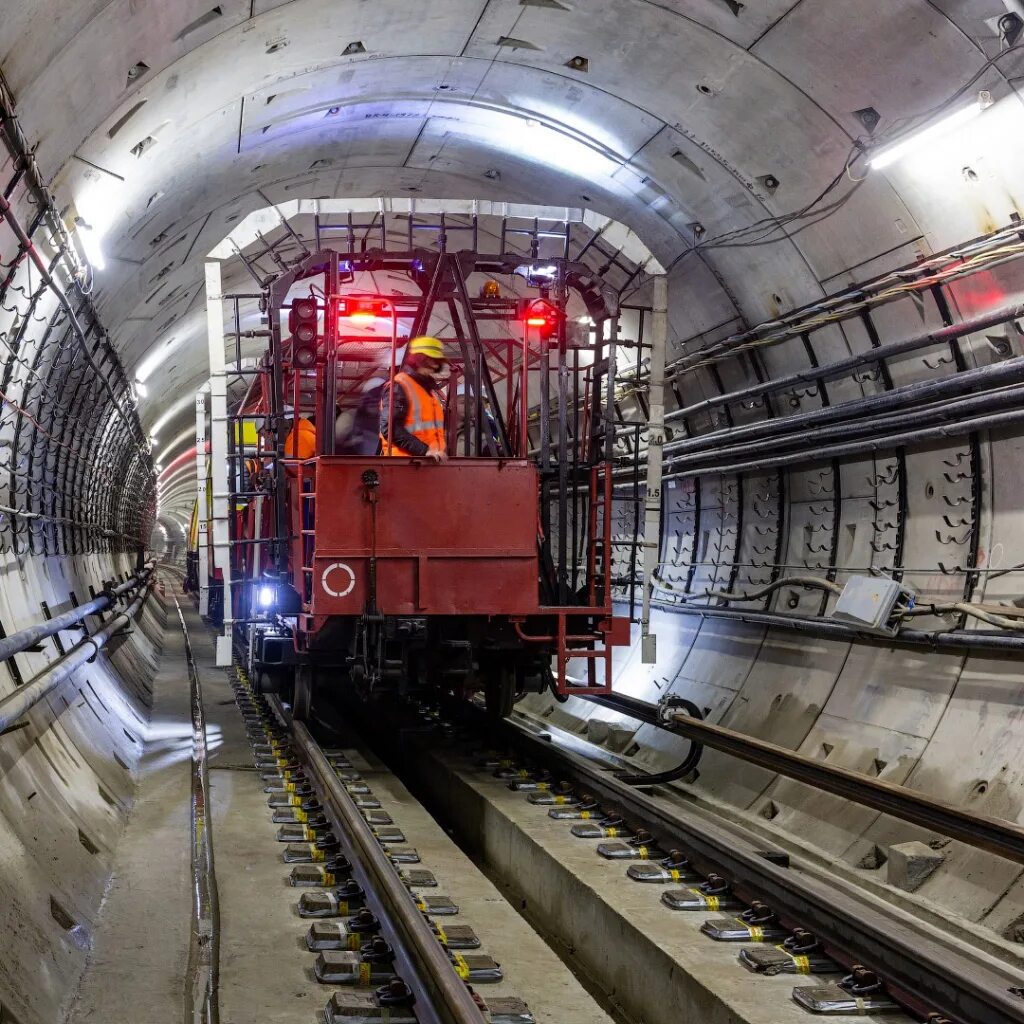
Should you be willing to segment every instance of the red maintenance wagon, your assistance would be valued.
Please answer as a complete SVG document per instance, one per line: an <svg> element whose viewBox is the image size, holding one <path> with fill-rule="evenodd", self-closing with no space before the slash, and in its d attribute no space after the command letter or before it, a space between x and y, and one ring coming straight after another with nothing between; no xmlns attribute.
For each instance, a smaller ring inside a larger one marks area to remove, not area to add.
<svg viewBox="0 0 1024 1024"><path fill-rule="evenodd" d="M466 696L481 690L494 713L507 715L518 696L552 687L558 694L608 692L613 647L629 642L629 620L613 615L610 528L613 467L614 315L590 271L563 257L536 262L463 252L345 253L328 250L312 254L268 284L266 297L270 342L259 379L235 417L264 420L256 453L233 452L234 464L249 468L234 490L261 501L262 517L239 517L261 536L239 537L239 564L252 585L236 588L233 618L243 628L256 675L285 682L299 714L336 687L348 686L367 698L429 687ZM378 437L381 396L392 393L408 338L430 333L441 339L450 372L442 388L446 463L383 454ZM359 286L381 269L407 276L409 287L384 296ZM301 419L315 425L316 454L303 459L294 440ZM592 316L592 330L569 323L572 305Z"/></svg>

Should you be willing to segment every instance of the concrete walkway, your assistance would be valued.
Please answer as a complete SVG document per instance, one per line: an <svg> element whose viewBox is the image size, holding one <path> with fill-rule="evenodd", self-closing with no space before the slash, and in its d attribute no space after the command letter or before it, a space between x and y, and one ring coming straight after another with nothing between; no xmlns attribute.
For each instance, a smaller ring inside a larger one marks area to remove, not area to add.
<svg viewBox="0 0 1024 1024"><path fill-rule="evenodd" d="M102 908L89 963L68 1018L69 1024L159 1024L182 1019L191 912L189 833L191 731L188 676L184 645L168 586L168 632L154 687L154 708L139 776L136 800L117 852L113 877ZM179 591L203 691L209 745L214 852L221 911L220 1003L222 1024L311 1024L329 995L311 976L312 958L299 941L303 931L267 805L226 671L216 668L211 633Z"/></svg>

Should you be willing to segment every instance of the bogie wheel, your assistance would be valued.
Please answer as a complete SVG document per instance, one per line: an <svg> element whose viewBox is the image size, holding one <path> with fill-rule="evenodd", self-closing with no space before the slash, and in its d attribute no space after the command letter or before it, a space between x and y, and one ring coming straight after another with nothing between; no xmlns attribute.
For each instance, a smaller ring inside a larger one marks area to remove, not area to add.
<svg viewBox="0 0 1024 1024"><path fill-rule="evenodd" d="M507 717L511 714L515 702L516 690L516 676L513 668L493 668L488 674L485 684L484 691L486 708L489 716L494 719L502 719Z"/></svg>
<svg viewBox="0 0 1024 1024"><path fill-rule="evenodd" d="M311 715L313 696L313 669L307 665L298 665L295 670L294 693L292 703L292 717L298 721L308 721Z"/></svg>

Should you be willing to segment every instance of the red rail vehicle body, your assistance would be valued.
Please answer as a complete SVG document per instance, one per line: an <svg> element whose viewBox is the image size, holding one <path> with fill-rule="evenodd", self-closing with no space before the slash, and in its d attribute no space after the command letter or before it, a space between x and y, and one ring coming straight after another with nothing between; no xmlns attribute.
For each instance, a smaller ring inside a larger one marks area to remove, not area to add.
<svg viewBox="0 0 1024 1024"><path fill-rule="evenodd" d="M615 333L570 343L565 311L575 288L598 316L611 317L585 271L564 258L546 262L540 299L504 294L492 283L470 299L471 281L484 263L489 280L521 273L521 259L424 251L397 257L321 250L268 282L262 306L267 310L269 346L245 398L234 408L232 437L245 436L237 424L260 421L256 450L233 450L233 619L256 676L285 691L300 714L331 688L350 686L367 698L426 686L465 696L483 690L490 709L506 715L519 695L551 687L558 695L609 691L613 648L629 642L629 619L613 615L611 566L612 450ZM367 401L366 381L376 372L393 383L407 338L426 333L442 334L451 372L444 390L449 461L388 456L379 450L341 454L336 431L317 429L317 454L301 460L285 449L285 437L301 417L332 425ZM371 297L345 287L345 277L382 268L404 271L423 291ZM346 318L379 323L386 337L351 334ZM521 334L483 337L480 325L491 320L513 325ZM447 309L447 333L434 327L435 305Z"/></svg>

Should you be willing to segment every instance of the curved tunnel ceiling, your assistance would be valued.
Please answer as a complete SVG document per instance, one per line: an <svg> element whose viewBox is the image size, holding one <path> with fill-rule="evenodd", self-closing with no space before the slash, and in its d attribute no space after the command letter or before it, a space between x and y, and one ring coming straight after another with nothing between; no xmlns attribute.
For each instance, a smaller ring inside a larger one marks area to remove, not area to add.
<svg viewBox="0 0 1024 1024"><path fill-rule="evenodd" d="M51 170L59 206L89 224L109 263L98 275L99 304L130 374L173 333L184 361L175 382L191 392L204 378L201 258L249 211L288 199L364 195L484 198L592 207L633 227L664 262L682 261L672 330L678 340L731 321L733 328L811 299L880 255L897 264L1005 221L1013 208L1014 155L987 155L980 201L950 209L944 201L963 181L964 153L957 153L926 180L904 168L870 174L859 157L831 197L847 200L822 223L800 222L798 234L749 235L744 241L783 239L768 246L722 246L724 234L805 206L844 169L856 138L871 146L863 111L878 112L877 140L909 117L940 105L1000 51L991 21L1003 11L994 0L844 4L829 0L736 5L719 0L599 0L448 0L423 6L389 0L145 4L121 2L7 4L2 63L41 167ZM1003 99L1021 56L1012 52L973 83ZM147 428L167 411L167 394L153 393L139 404ZM991 112L986 131L1018 113L1016 97L1009 112ZM186 408L173 415L169 430L188 425Z"/></svg>
<svg viewBox="0 0 1024 1024"><path fill-rule="evenodd" d="M160 510L155 547L178 545L188 526L194 393L208 375L203 259L249 213L294 199L381 197L477 199L589 208L630 226L670 270L670 358L695 351L787 310L1005 225L1024 212L1024 153L1020 98L1024 45L1005 48L997 23L1019 0L431 0L224 0L0 0L0 67L16 98L18 121L77 244L106 254L92 294L128 374L109 373L122 400L137 373L148 379L137 409L148 434L158 427L166 485L176 501ZM683 604L726 586L755 587L755 572L804 567L841 583L853 573L895 570L927 600L968 593L982 600L1021 603L1021 444L1018 430L999 430L832 463L830 499L824 499L822 469L717 475L701 494L680 482L664 505L657 665L644 664L637 644L619 661L615 689L652 701L670 692L693 701L716 723L988 815L1018 821L1023 803L1019 661L983 650L831 638L748 616L754 602L734 601L732 621ZM36 620L35 607L129 570L144 517L121 507L146 494L149 466L141 435L126 437L64 320L52 337L57 298L45 295L22 351L8 354L0 423L10 507L0 507L0 550L9 557L0 606L5 632ZM847 877L883 889L885 850L933 835L709 751L695 793L717 808L809 845ZM913 902L999 949L1024 941L1024 878L1016 866L955 843ZM659 770L679 764L681 744L656 730L570 703L550 718ZM983 89L994 101L981 117L920 157L869 172L866 154L930 117L974 103ZM813 347L793 340L759 350L766 376L776 377L868 350L871 340L852 322L815 331ZM1019 269L983 273L950 296L959 316L1024 295ZM902 340L941 324L941 311L911 297L878 313L881 342ZM757 367L730 358L719 375L682 373L680 406L750 384ZM797 588L772 593L763 608L822 625L828 601ZM985 367L1020 348L1021 331L1009 326L1003 339L975 335L962 346L965 366ZM954 376L961 368L915 356L885 362L893 387ZM883 391L851 374L831 390L843 402ZM31 891L44 892L64 863L35 858ZM768 410L731 403L740 425L767 419ZM10 186L23 222L34 218L32 195ZM784 411L812 411L824 402L808 390ZM755 560L764 530L772 536L776 561ZM0 225L0 261L21 259ZM227 283L246 280L238 260L224 262ZM99 821L109 828L107 804L91 787ZM15 316L5 304L0 323L3 344ZM878 550L883 527L903 538ZM49 257L45 220L34 241ZM9 183L20 171L1 149ZM724 425L710 414L696 432Z"/></svg>

